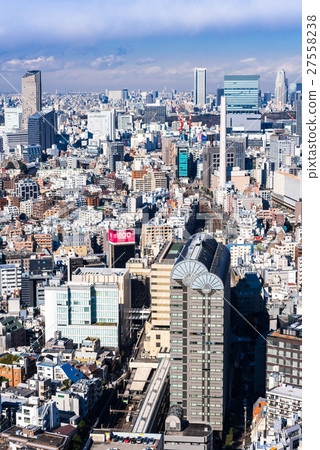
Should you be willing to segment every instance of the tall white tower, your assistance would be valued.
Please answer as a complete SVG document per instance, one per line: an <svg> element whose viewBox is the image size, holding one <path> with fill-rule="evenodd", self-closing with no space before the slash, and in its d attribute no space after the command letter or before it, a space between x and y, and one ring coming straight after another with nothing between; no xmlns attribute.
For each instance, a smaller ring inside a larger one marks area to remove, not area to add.
<svg viewBox="0 0 320 450"><path fill-rule="evenodd" d="M220 122L220 155L219 178L219 183L220 187L224 187L226 183L226 150L227 152L226 145L226 97L222 95L221 99Z"/></svg>
<svg viewBox="0 0 320 450"><path fill-rule="evenodd" d="M278 71L275 84L275 100L276 108L279 110L283 110L287 102L288 84L285 72L282 68L281 70Z"/></svg>
<svg viewBox="0 0 320 450"><path fill-rule="evenodd" d="M194 71L194 102L196 106L204 106L206 103L206 68L195 68Z"/></svg>

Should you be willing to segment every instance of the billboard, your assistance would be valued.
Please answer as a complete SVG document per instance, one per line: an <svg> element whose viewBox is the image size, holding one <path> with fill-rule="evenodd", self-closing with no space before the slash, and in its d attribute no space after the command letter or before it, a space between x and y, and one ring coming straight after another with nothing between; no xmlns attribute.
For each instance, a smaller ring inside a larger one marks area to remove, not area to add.
<svg viewBox="0 0 320 450"><path fill-rule="evenodd" d="M135 243L135 233L134 229L126 229L124 230L109 230L109 233L108 238L110 243L115 244Z"/></svg>

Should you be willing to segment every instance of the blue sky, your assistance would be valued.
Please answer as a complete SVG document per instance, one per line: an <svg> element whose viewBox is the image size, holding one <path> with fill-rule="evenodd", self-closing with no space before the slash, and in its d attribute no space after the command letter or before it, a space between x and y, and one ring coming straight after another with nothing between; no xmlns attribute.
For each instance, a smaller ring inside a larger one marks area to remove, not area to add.
<svg viewBox="0 0 320 450"><path fill-rule="evenodd" d="M190 0L55 0L11 0L0 5L0 73L20 91L21 77L28 69L42 69L43 91L102 91L106 89L173 89L189 91L193 90L193 67L207 67L207 92L214 92L218 85L222 86L224 74L260 74L262 90L273 90L277 69L284 68L290 82L301 81L301 1L294 0ZM0 91L12 91L11 87L0 77Z"/></svg>

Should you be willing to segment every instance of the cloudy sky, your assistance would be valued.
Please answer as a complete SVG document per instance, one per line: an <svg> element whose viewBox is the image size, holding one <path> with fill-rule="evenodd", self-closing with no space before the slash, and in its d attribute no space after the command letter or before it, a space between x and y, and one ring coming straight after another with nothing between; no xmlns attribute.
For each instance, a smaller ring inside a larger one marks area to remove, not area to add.
<svg viewBox="0 0 320 450"><path fill-rule="evenodd" d="M0 3L0 91L13 91L13 86L20 91L21 77L27 70L34 69L42 70L43 91L81 91L98 92L107 89L173 89L189 91L193 90L193 67L207 67L207 91L212 92L222 85L224 74L260 74L262 90L273 90L277 69L284 68L290 82L301 81L301 0L184 0L82 0L11 0Z"/></svg>

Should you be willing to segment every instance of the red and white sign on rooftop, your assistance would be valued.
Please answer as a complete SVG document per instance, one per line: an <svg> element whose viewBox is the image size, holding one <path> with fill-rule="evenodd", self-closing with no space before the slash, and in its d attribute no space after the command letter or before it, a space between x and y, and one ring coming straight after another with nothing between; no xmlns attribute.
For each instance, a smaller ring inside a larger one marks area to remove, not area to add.
<svg viewBox="0 0 320 450"><path fill-rule="evenodd" d="M135 233L134 229L128 229L124 230L109 230L109 234L108 238L110 243L117 244L134 243L135 241Z"/></svg>

